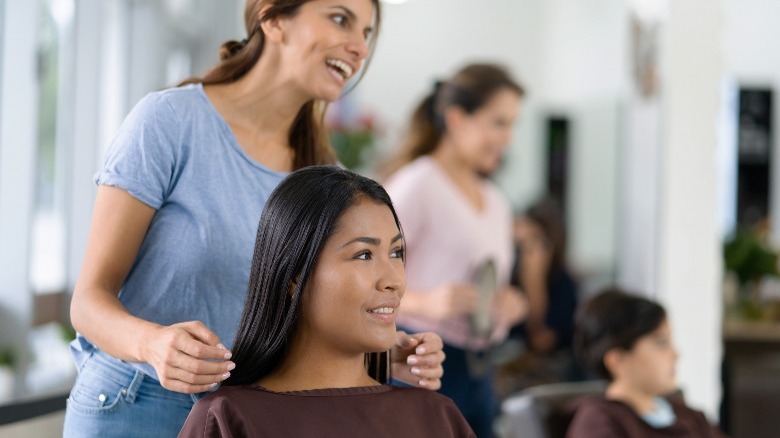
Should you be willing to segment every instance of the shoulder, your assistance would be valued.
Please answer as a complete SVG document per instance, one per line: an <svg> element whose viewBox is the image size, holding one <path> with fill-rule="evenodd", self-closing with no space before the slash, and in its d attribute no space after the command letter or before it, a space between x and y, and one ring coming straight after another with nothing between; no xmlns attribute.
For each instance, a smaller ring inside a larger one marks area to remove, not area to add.
<svg viewBox="0 0 780 438"><path fill-rule="evenodd" d="M686 405L683 400L675 397L670 397L668 399L678 419L678 423L687 423L688 427L699 436L706 437L720 437L723 435L709 421L703 412L692 408Z"/></svg>
<svg viewBox="0 0 780 438"><path fill-rule="evenodd" d="M191 84L183 86L165 89L149 93L139 102L138 106L147 110L161 112L166 112L170 113L178 118L193 113L206 110L208 101L207 101L200 84Z"/></svg>
<svg viewBox="0 0 780 438"><path fill-rule="evenodd" d="M430 180L431 172L436 171L435 164L431 158L427 156L423 156L418 158L402 167L390 176L386 182L387 187L412 187L421 184Z"/></svg>
<svg viewBox="0 0 780 438"><path fill-rule="evenodd" d="M246 396L250 393L249 389L238 387L221 388L197 401L191 410L179 434L180 437L213 437L236 436L247 436L245 418L253 418L256 403L245 400Z"/></svg>
<svg viewBox="0 0 780 438"><path fill-rule="evenodd" d="M393 387L391 391L393 395L414 407L418 407L429 411L432 415L450 419L463 417L453 400L437 392L425 389L408 387Z"/></svg>
<svg viewBox="0 0 780 438"><path fill-rule="evenodd" d="M436 170L431 158L426 156L418 158L400 169L390 176L383 184L399 214L405 217L405 222L409 221L412 214L416 217L422 215L422 208L427 208L431 202L436 202L437 197L436 193L440 191L435 176Z"/></svg>
<svg viewBox="0 0 780 438"><path fill-rule="evenodd" d="M273 394L268 392L242 386L228 386L222 387L198 400L193 409L197 408L214 412L232 412L244 410L247 406L254 406L263 405L272 401Z"/></svg>
<svg viewBox="0 0 780 438"><path fill-rule="evenodd" d="M567 437L571 438L595 436L623 436L625 428L621 426L624 418L629 418L635 415L631 409L621 403L607 400L603 397L595 397L587 397L578 401L572 422L568 429Z"/></svg>
<svg viewBox="0 0 780 438"><path fill-rule="evenodd" d="M419 388L401 387L393 387L391 394L397 398L393 401L395 406L403 406L403 410L398 411L399 415L415 422L411 419L422 419L416 423L422 425L436 425L436 435L429 434L425 436L475 437L474 433L463 415L451 399L437 392Z"/></svg>

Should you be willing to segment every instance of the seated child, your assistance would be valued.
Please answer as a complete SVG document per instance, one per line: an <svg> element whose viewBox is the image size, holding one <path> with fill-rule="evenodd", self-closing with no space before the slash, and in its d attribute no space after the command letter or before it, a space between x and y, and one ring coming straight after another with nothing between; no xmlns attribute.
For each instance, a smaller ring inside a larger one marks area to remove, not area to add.
<svg viewBox="0 0 780 438"><path fill-rule="evenodd" d="M663 307L647 299L615 290L609 290L598 295L584 304L577 314L575 324L574 348L583 365L609 381L604 396L582 401L566 434L570 438L628 437L633 438L674 437L722 437L721 433L709 423L703 414L686 406L681 400L663 397L676 392L675 367L679 355L673 345L671 329Z"/></svg>
<svg viewBox="0 0 780 438"><path fill-rule="evenodd" d="M385 190L377 182L334 166L313 166L291 173L272 193L260 219L246 300L233 351L236 368L219 389L196 402L179 437L380 436L437 437L474 437L466 421L450 399L427 389L393 387L387 384L388 351L395 344L397 311L406 286L405 273L404 240L396 213Z"/></svg>

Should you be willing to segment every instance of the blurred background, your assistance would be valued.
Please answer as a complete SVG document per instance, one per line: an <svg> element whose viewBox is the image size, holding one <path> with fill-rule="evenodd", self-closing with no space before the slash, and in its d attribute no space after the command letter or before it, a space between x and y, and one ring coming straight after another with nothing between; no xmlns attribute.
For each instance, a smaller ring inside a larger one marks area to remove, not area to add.
<svg viewBox="0 0 780 438"><path fill-rule="evenodd" d="M775 0L397 0L384 2L383 26L374 58L360 85L330 109L328 121L343 163L367 174L397 146L412 108L434 83L468 62L489 61L505 64L528 90L507 158L496 180L519 212L546 194L562 202L569 241L567 259L579 278L582 298L604 285L616 284L659 300L669 309L681 358L678 367L679 384L689 404L724 422L733 436L765 436L751 426L780 430L775 413L780 406L780 299L776 251L780 242L780 173L774 89L780 85L780 3ZM123 117L145 93L169 86L212 65L222 41L244 38L242 0L0 0L0 433L58 437L61 430L63 400L76 374L65 343L74 336L68 321L69 296L81 264L96 188L91 179Z"/></svg>

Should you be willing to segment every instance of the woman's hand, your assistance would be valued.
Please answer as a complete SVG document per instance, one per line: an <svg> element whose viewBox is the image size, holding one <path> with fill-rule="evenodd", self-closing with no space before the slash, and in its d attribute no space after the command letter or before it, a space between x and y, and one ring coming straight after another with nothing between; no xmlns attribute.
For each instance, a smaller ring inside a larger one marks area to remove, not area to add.
<svg viewBox="0 0 780 438"><path fill-rule="evenodd" d="M463 315L473 313L476 307L478 294L472 285L462 284L444 284L423 295L423 315L436 320L444 320Z"/></svg>
<svg viewBox="0 0 780 438"><path fill-rule="evenodd" d="M522 293L517 289L513 287L505 287L498 292L494 299L493 310L496 325L501 327L510 328L524 320L528 314L529 308L528 301Z"/></svg>
<svg viewBox="0 0 780 438"><path fill-rule="evenodd" d="M221 343L217 335L199 321L191 321L158 328L150 337L150 341L143 351L143 359L155 368L162 386L169 390L188 394L204 392L230 376L229 371L235 368L235 364L228 360L232 355Z"/></svg>
<svg viewBox="0 0 780 438"><path fill-rule="evenodd" d="M398 330L396 344L391 353L392 363L392 377L403 382L426 389L436 390L441 387L441 378L443 374L443 368L442 364L445 359L445 355L443 351L443 341L437 334L428 332L410 335Z"/></svg>

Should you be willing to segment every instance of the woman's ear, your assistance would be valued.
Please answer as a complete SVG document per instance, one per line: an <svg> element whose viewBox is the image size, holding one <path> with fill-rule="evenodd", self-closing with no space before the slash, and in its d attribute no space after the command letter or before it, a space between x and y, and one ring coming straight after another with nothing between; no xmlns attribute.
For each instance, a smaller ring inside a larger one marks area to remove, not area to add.
<svg viewBox="0 0 780 438"><path fill-rule="evenodd" d="M264 18L266 13L271 6L272 5L265 5L259 13L260 16L259 20L261 29L267 41L275 42L277 43L283 41L283 28L282 23L283 19L282 17Z"/></svg>
<svg viewBox="0 0 780 438"><path fill-rule="evenodd" d="M622 365L624 361L625 352L617 348L612 348L606 352L603 358L604 366L615 379L621 374L622 369Z"/></svg>
<svg viewBox="0 0 780 438"><path fill-rule="evenodd" d="M288 294L291 298L295 295L295 292L298 286L300 278L300 274L299 274L292 280L291 285Z"/></svg>
<svg viewBox="0 0 780 438"><path fill-rule="evenodd" d="M444 119L445 125L448 131L454 131L458 130L463 123L467 115L463 109L457 106L453 105L445 109L444 115Z"/></svg>

